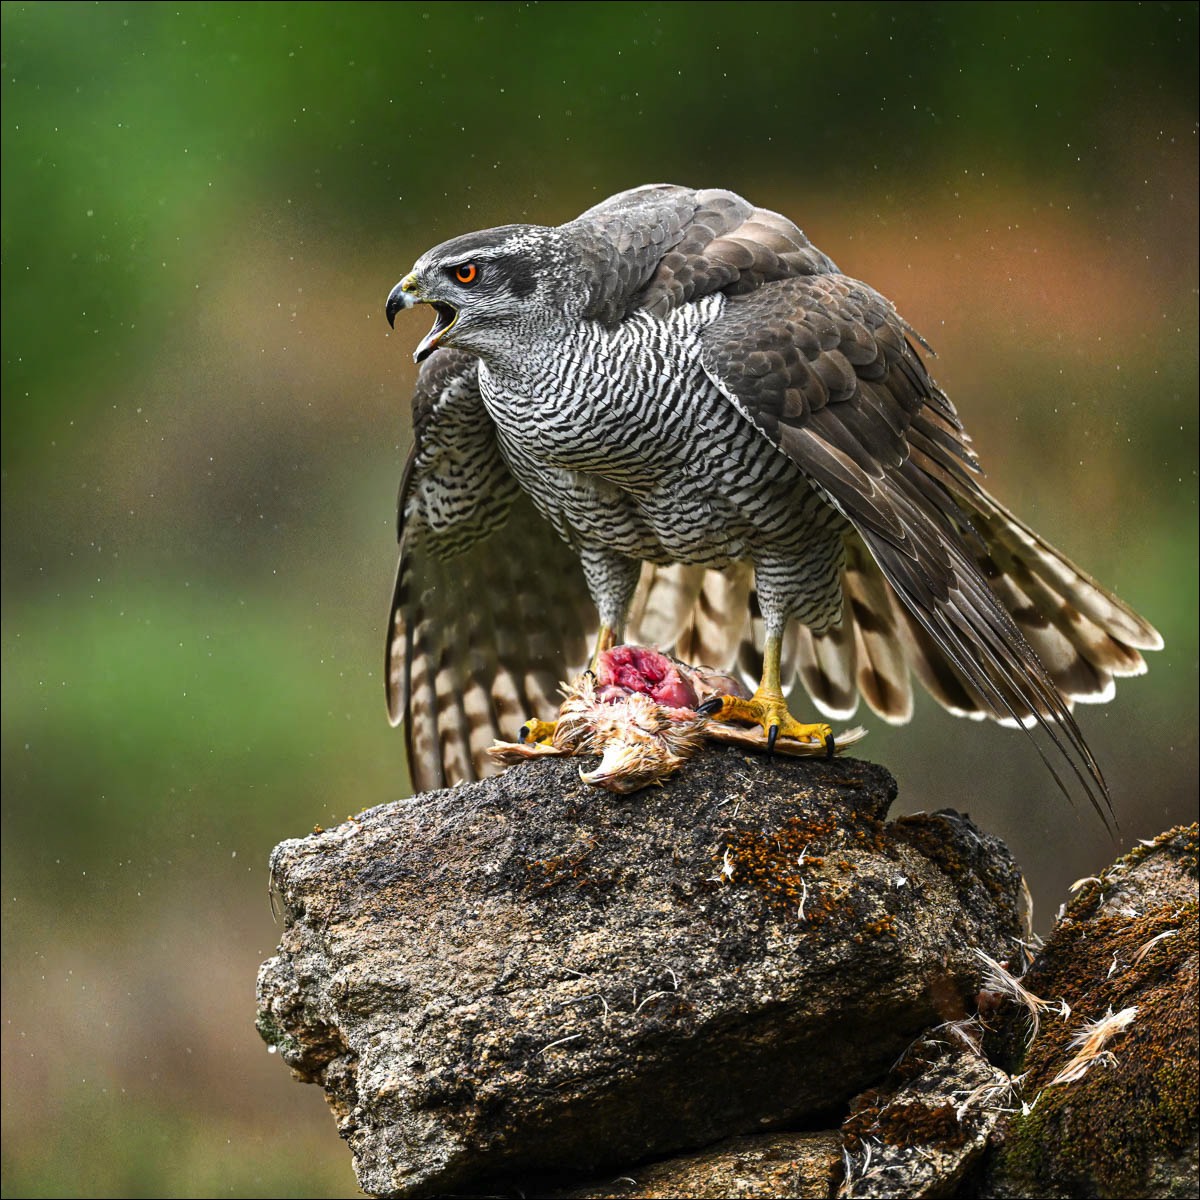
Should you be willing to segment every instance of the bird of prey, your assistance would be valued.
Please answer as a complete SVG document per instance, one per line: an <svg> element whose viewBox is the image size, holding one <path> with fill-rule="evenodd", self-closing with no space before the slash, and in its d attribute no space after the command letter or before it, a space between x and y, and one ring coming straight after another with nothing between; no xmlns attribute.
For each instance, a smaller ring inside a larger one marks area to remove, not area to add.
<svg viewBox="0 0 1200 1200"><path fill-rule="evenodd" d="M386 674L390 719L406 725L411 773L418 788L443 786L489 773L487 746L553 706L559 680L622 637L672 647L680 658L757 677L754 698L726 697L715 719L757 722L768 736L826 741L830 727L795 719L784 696L798 679L826 717L845 717L861 697L884 720L900 723L912 716L912 675L950 712L1044 730L1102 817L1108 789L1070 709L1075 701L1106 701L1116 676L1139 674L1162 639L1148 623L1060 554L983 489L971 443L950 400L933 381L922 358L924 342L878 291L842 273L791 221L725 190L652 184L617 194L561 226L510 225L460 236L425 252L387 298L387 318L417 304L431 305L436 319L413 356L422 365L413 402L413 439L400 493L400 560L389 627ZM1069 780L1042 754L1065 791Z"/></svg>

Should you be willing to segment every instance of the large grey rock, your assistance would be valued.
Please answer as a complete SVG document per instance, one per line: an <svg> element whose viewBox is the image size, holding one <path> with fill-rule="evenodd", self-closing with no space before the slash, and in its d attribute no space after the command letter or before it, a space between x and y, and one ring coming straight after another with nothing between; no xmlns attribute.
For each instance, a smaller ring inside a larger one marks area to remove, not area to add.
<svg viewBox="0 0 1200 1200"><path fill-rule="evenodd" d="M666 786L619 799L586 787L572 762L535 762L490 781L375 808L335 829L276 847L271 870L286 922L280 950L259 975L260 1030L299 1077L324 1086L367 1193L403 1196L468 1190L545 1172L599 1173L831 1111L881 1076L915 1036L931 1025L961 1016L979 977L975 946L999 957L1017 933L1017 872L1004 848L954 813L883 822L896 785L883 769L855 760L770 762L734 751L708 750Z"/></svg>

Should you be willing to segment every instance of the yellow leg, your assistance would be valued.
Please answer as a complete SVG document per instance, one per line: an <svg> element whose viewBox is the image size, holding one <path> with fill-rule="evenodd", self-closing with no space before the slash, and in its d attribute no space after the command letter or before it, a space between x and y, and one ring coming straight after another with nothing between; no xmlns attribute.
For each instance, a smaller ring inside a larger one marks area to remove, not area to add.
<svg viewBox="0 0 1200 1200"><path fill-rule="evenodd" d="M558 721L545 722L533 717L524 722L519 732L518 740L522 743L531 742L543 742L552 745ZM598 633L595 647L588 669L594 673L597 668L599 657L606 651L612 648L616 641L616 631L608 625L601 625Z"/></svg>
<svg viewBox="0 0 1200 1200"><path fill-rule="evenodd" d="M610 626L602 624L598 632L594 652L589 663L589 671L596 672L600 655L612 648L616 641L616 631Z"/></svg>
<svg viewBox="0 0 1200 1200"><path fill-rule="evenodd" d="M762 678L752 698L722 697L718 708L710 714L712 719L723 722L742 721L760 725L766 735L768 750L773 749L777 738L783 736L814 744L824 744L831 755L835 749L831 728L824 723L808 724L798 722L790 713L783 695L780 677L781 639L769 636L764 647L764 661Z"/></svg>

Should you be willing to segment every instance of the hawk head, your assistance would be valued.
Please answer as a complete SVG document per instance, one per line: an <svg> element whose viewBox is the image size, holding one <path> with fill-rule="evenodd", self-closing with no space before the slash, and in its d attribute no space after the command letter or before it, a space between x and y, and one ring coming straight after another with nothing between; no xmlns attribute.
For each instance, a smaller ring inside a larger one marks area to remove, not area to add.
<svg viewBox="0 0 1200 1200"><path fill-rule="evenodd" d="M555 305L537 302L550 299L548 283L560 274L550 269L558 256L554 253L557 230L540 226L511 225L466 235L446 242L420 256L412 271L393 288L387 300L386 315L393 328L396 312L420 304L430 304L436 313L434 325L418 346L413 359L419 364L440 346L453 347L483 357L512 346L515 334L536 321L538 311L552 311Z"/></svg>

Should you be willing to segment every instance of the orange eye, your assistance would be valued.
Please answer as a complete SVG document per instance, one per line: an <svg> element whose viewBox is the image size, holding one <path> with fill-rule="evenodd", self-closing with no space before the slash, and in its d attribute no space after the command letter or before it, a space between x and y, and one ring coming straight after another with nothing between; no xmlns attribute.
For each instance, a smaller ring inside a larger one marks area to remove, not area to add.
<svg viewBox="0 0 1200 1200"><path fill-rule="evenodd" d="M460 283L466 285L472 284L477 279L478 271L476 264L470 262L459 265L455 270L454 275L456 280Z"/></svg>

